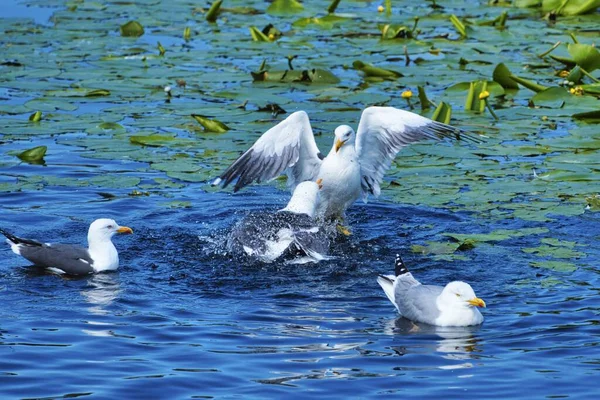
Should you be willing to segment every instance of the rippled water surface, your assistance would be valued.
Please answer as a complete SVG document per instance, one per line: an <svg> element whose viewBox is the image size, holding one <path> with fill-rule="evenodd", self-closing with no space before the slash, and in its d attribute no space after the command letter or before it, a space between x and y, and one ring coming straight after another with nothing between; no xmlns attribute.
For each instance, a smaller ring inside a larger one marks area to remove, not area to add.
<svg viewBox="0 0 600 400"><path fill-rule="evenodd" d="M0 131L0 183L12 184L15 179L31 179L26 187L0 192L0 226L20 236L84 244L89 223L99 217L113 217L121 224L133 227L134 235L114 238L122 262L119 271L74 279L36 272L2 243L0 261L0 398L333 398L371 398L383 395L410 398L596 398L600 370L599 263L600 213L590 211L540 221L515 218L483 218L467 209L440 208L383 194L379 200L354 205L347 214L353 235L338 240L332 248L333 259L314 265L242 263L226 254L223 240L233 225L250 211L281 209L290 194L270 185L252 186L237 194L211 189L204 181L151 190L148 196L132 195L132 187L63 184L36 186L36 176L89 180L106 175L139 177L141 186L166 174L131 159L95 158L89 147L63 144L56 136L40 134L25 144L15 135L3 137ZM452 280L466 280L487 303L484 325L466 328L439 328L414 324L399 317L376 282L377 274L391 273L397 251L420 281L440 285ZM445 233L473 234L528 229L531 234L478 243L475 247L444 255L415 251L412 246L430 242L451 243ZM545 239L577 242L567 268L557 263L555 269L539 267L540 255L522 249L535 248ZM36 145L48 145L45 166L14 162L14 153ZM35 2L36 24L47 25L50 12ZM22 102L12 91L0 92L3 105ZM106 104L82 104L76 113L92 113ZM21 2L7 18L23 18L23 6ZM83 135L65 133L59 138L66 141Z"/></svg>

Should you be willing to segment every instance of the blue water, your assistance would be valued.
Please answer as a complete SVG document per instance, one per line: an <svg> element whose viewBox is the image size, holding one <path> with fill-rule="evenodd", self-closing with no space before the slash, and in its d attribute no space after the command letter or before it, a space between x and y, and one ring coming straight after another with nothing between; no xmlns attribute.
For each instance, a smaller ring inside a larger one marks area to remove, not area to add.
<svg viewBox="0 0 600 400"><path fill-rule="evenodd" d="M557 273L531 268L522 247L535 245L536 237L519 238L466 251L469 261L444 262L410 252L409 246L433 238L442 231L486 232L488 227L467 214L380 202L354 206L348 215L355 234L334 244L335 259L315 265L241 265L224 252L222 241L228 229L249 210L280 207L288 195L270 187L255 187L236 195L221 192L209 193L193 187L174 192L176 199L193 201L193 207L173 210L156 205L152 197L119 197L108 202L92 191L46 190L42 192L13 193L1 196L2 225L24 235L83 243L88 222L99 216L98 210L133 228L136 234L114 240L121 251L120 271L77 279L34 273L4 245L0 251L0 297L4 305L0 310L0 394L5 398L29 398L86 395L99 398L156 397L180 398L205 397L372 397L381 394L428 398L447 396L454 398L560 397L591 398L597 389L594 378L598 373L598 252L596 244L600 232L597 214L588 214L549 225L554 237L566 237L576 232L588 255L574 273ZM438 285L453 279L468 280L488 305L483 326L459 329L417 326L399 317L375 281L377 273L390 273L394 254L400 251L418 279ZM561 281L545 288L538 283L549 276ZM64 208L60 202L79 204L77 214ZM508 220L497 227L518 228L524 224ZM39 167L22 165L20 173ZM61 168L48 163L48 173Z"/></svg>
<svg viewBox="0 0 600 400"><path fill-rule="evenodd" d="M122 260L119 271L76 279L37 273L0 242L0 398L320 398L324 399L389 397L418 398L596 398L600 359L599 261L600 212L561 218L551 222L527 222L516 219L494 221L479 219L475 214L394 203L384 197L365 205L358 202L348 213L353 236L337 240L332 249L334 259L314 265L242 264L225 253L223 241L230 228L249 211L274 210L286 203L290 195L271 186L252 186L235 195L210 189L204 184L191 184L182 188L164 189L147 196L130 196L131 189L76 188L53 186L0 193L0 226L23 237L83 244L89 223L99 217L110 217L134 229L134 235L114 238ZM443 284L453 279L468 280L487 304L483 326L444 329L414 324L399 317L376 282L377 274L392 273L395 253L400 252L416 277L426 283ZM0 166L0 183L41 175L85 179L116 172L148 179L165 176L141 163L83 158L85 149L57 144L56 137L39 136L34 144L50 146L45 165L14 164L12 151L21 151L29 145L0 139ZM444 232L487 233L495 229L547 228L549 232L485 244L458 253L466 257L448 261L410 251L412 245L445 240ZM585 257L573 260L576 271L563 272L531 267L530 263L541 259L520 249L538 246L542 237L576 241ZM36 24L48 23L47 9L37 7ZM170 208L165 203L189 201L190 207ZM6 17L31 17L18 8Z"/></svg>

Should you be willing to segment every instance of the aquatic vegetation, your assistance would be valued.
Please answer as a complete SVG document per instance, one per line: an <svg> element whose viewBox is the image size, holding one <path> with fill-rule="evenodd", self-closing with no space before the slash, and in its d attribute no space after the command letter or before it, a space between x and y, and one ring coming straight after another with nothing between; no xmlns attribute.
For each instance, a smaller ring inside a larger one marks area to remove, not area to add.
<svg viewBox="0 0 600 400"><path fill-rule="evenodd" d="M595 36L596 17L585 13L593 10L594 2L569 1L564 7L545 2L466 6L461 2L426 3L399 11L393 1L379 5L338 1L322 4L281 0L270 3L218 0L197 9L184 2L174 2L167 13L154 3L133 10L124 2L101 8L88 3L54 12L53 25L36 25L32 21L0 19L4 44L0 67L0 81L5 90L0 92L0 139L8 145L0 162L7 171L23 162L46 162L46 176L41 180L34 164L16 178L7 174L1 183L1 191L36 191L51 185L94 186L103 182L53 175L52 156L69 153L85 159L137 164L134 171L110 187L123 195L137 191L168 197L170 189L194 185L211 192L209 183L263 132L288 113L304 108L311 116L319 146L329 146L332 129L341 121L359 119L359 111L370 105L387 105L412 109L434 119L486 136L484 144L459 145L422 143L405 148L395 160L383 186L383 198L394 202L474 213L481 219L500 220L509 218L541 223L596 210L599 138L596 125L600 120L600 57ZM39 149L30 157L14 157L32 147L48 149L43 155ZM550 7L559 18L543 19ZM151 179L131 179L140 174Z"/></svg>

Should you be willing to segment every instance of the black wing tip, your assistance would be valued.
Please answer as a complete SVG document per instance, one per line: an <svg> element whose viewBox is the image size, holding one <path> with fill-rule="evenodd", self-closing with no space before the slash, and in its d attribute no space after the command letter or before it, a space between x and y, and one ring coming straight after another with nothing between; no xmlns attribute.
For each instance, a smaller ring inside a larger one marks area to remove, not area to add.
<svg viewBox="0 0 600 400"><path fill-rule="evenodd" d="M15 243L18 243L20 239L9 232L1 228L0 229L0 233L6 237L6 238Z"/></svg>
<svg viewBox="0 0 600 400"><path fill-rule="evenodd" d="M393 284L395 282L387 276L379 274L379 277L388 282Z"/></svg>
<svg viewBox="0 0 600 400"><path fill-rule="evenodd" d="M395 264L395 275L398 276L403 275L409 272L400 255L396 253L395 261L394 266Z"/></svg>
<svg viewBox="0 0 600 400"><path fill-rule="evenodd" d="M451 138L456 140L460 140L467 141L474 143L483 143L485 140L480 137L482 135L477 135L467 131L451 125L437 121L432 121L434 129L437 128L438 131L435 133L441 138Z"/></svg>

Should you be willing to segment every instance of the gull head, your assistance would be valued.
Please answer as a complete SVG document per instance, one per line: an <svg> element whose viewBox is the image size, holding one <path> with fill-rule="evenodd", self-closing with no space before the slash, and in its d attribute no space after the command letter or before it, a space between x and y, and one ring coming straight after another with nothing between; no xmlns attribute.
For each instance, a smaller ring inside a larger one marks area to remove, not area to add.
<svg viewBox="0 0 600 400"><path fill-rule="evenodd" d="M132 234L133 232L131 228L124 226L119 226L114 220L105 218L101 218L96 220L90 225L88 233L88 243L110 241L113 235L119 233L128 234Z"/></svg>
<svg viewBox="0 0 600 400"><path fill-rule="evenodd" d="M297 185L287 206L280 211L287 211L299 214L306 214L312 218L314 217L320 185L316 182L310 181L304 181Z"/></svg>
<svg viewBox="0 0 600 400"><path fill-rule="evenodd" d="M355 136L355 132L350 126L346 125L341 125L336 128L334 132L335 136L335 140L334 145L335 151L338 152L341 147L346 143L350 142L351 144L354 140Z"/></svg>
<svg viewBox="0 0 600 400"><path fill-rule="evenodd" d="M440 301L448 307L459 308L486 307L486 305L484 301L476 296L471 286L467 283L460 281L454 281L447 284L440 295Z"/></svg>

